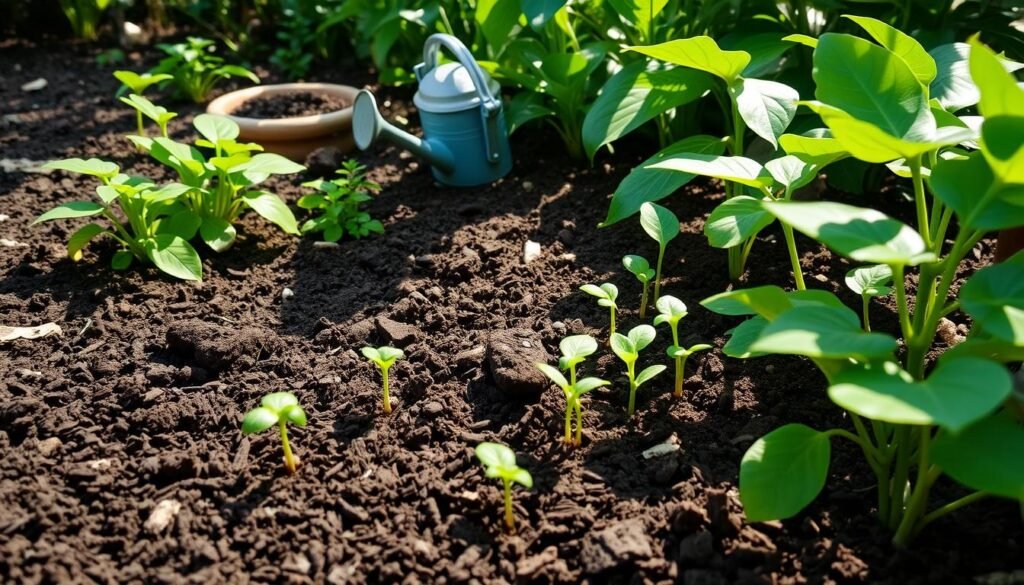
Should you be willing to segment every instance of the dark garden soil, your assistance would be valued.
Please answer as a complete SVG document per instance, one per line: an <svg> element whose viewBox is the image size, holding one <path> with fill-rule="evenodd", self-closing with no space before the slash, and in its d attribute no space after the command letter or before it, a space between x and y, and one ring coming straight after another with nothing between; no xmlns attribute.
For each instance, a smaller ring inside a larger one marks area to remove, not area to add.
<svg viewBox="0 0 1024 585"><path fill-rule="evenodd" d="M315 115L335 112L351 106L350 102L336 96L311 92L296 92L296 93L259 96L245 101L235 110L230 113L235 116L262 119L275 119Z"/></svg>
<svg viewBox="0 0 1024 585"><path fill-rule="evenodd" d="M620 286L621 327L635 326L640 287L619 265L623 254L657 252L634 220L597 230L617 181L656 146L639 137L590 167L568 161L553 134L533 128L515 135L513 174L489 187L459 190L437 187L424 164L391 147L361 157L384 188L368 209L386 224L385 235L328 247L285 235L252 215L244 217L235 246L221 255L205 252L202 284L175 282L147 268L117 274L108 267L112 246L96 244L79 264L67 261L63 243L78 221L29 226L34 217L58 203L89 196L95 182L63 175L4 170L0 175L0 325L59 324L64 334L0 345L0 582L175 583L549 583L970 583L993 573L1024 569L1020 509L1003 501L989 500L935 523L908 551L895 551L873 517L875 486L856 449L837 441L828 486L811 507L792 520L747 525L737 498L738 461L753 439L785 422L801 422L819 428L845 424L814 366L799 359L728 360L716 350L692 359L684 400L673 399L668 375L640 391L637 416L627 421L621 365L608 353L590 361L583 371L615 380L611 389L594 392L586 404L584 445L574 450L559 444L564 398L553 386L534 398L512 398L498 390L487 369L484 348L490 333L515 346L514 357L540 350L553 355L565 333L606 336L606 311L577 289L583 283L609 280ZM93 63L94 50L9 44L0 48L0 159L38 161L67 156L110 158L132 172L166 180L170 175L128 146L134 114L114 101L117 82ZM724 252L707 247L701 223L723 194L716 185L700 183L665 201L684 220L683 233L670 245L665 289L692 307L683 327L686 344L707 340L720 347L737 321L702 310L697 301L727 288ZM309 425L290 435L302 463L297 476L286 476L276 435L242 437L240 418L267 391L294 390L309 413ZM502 532L500 491L474 458L471 448L484 439L508 443L535 477L534 490L516 490L517 535ZM747 283L790 284L782 234L769 229L754 248ZM378 374L356 352L366 343L394 343L409 355L393 369L396 411L382 415ZM854 307L857 300L840 288L848 263L800 238L809 285L836 291ZM386 117L416 120L409 89L381 90ZM911 207L892 189L870 197L905 218ZM373 76L326 70L313 79L361 85ZM197 107L182 104L171 130L183 139ZM270 184L294 204L305 176ZM882 329L894 329L893 308L876 304L872 320ZM646 460L642 452L669 439L680 449ZM539 258L525 266L522 250L527 239L542 245ZM957 495L960 489L947 480L936 488L936 502ZM969 271L992 256L986 240L970 259ZM44 90L25 94L19 86L41 76L49 81ZM665 330L646 360L662 360ZM140 68L154 56L134 54L130 66Z"/></svg>

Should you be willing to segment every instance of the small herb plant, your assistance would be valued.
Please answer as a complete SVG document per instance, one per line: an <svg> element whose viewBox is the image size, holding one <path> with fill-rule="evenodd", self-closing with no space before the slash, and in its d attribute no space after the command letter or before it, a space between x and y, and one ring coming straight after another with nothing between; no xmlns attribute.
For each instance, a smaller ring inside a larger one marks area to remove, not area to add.
<svg viewBox="0 0 1024 585"><path fill-rule="evenodd" d="M610 337L615 334L616 326L616 315L617 307L616 302L618 295L618 289L614 284L608 283L604 283L599 286L591 284L586 284L581 286L580 290L598 299L598 304L603 307L608 307L610 314L610 327L609 331Z"/></svg>
<svg viewBox="0 0 1024 585"><path fill-rule="evenodd" d="M290 392L276 392L264 395L260 406L245 414L242 424L242 432L247 435L261 432L274 426L278 426L284 454L285 467L291 475L297 472L297 460L291 449L287 432L287 424L291 423L305 428L307 422L307 418L295 395Z"/></svg>
<svg viewBox="0 0 1024 585"><path fill-rule="evenodd" d="M111 5L111 0L59 0L60 7L68 20L76 37L86 40L95 40L98 36L98 26L107 8Z"/></svg>
<svg viewBox="0 0 1024 585"><path fill-rule="evenodd" d="M284 201L276 194L258 187L271 176L301 172L305 168L277 154L257 152L263 149L258 144L236 142L240 129L230 118L200 113L192 122L201 137L193 145L177 142L167 137L128 136L137 146L150 154L153 158L177 172L180 182L189 188L182 198L183 206L169 221L175 233L188 241L198 235L212 250L221 252L231 247L237 235L234 223L247 207L290 234L300 234L296 219ZM212 151L209 156L202 153L199 148Z"/></svg>
<svg viewBox="0 0 1024 585"><path fill-rule="evenodd" d="M657 300L656 306L659 312L654 321L655 326L666 323L670 326L674 344L667 349L667 355L675 361L675 389L674 393L676 397L682 397L686 362L689 356L696 352L711 349L712 345L704 344L696 344L688 348L683 348L680 343L678 328L680 322L688 313L685 304L674 296L666 295Z"/></svg>
<svg viewBox="0 0 1024 585"><path fill-rule="evenodd" d="M365 237L372 233L383 233L384 228L381 222L360 209L361 204L372 199L371 193L380 191L380 185L365 178L366 167L353 160L344 161L342 168L337 171L339 177L330 181L322 179L304 183L304 186L316 189L318 193L308 194L299 199L298 207L320 213L317 216L304 222L301 228L303 234L322 233L324 241L336 242L347 234L356 239Z"/></svg>
<svg viewBox="0 0 1024 585"><path fill-rule="evenodd" d="M623 265L628 271L634 275L641 284L642 290L641 301L639 311L640 318L645 318L648 299L648 294L649 284L656 274L654 270L650 268L648 261L643 257L635 255L626 255L622 261Z"/></svg>
<svg viewBox="0 0 1024 585"><path fill-rule="evenodd" d="M241 66L226 64L223 59L214 55L215 48L214 41L196 37L190 37L183 43L157 45L167 56L148 72L152 75L170 74L176 89L176 94L180 97L187 98L196 103L204 102L216 84L222 80L232 77L242 77L258 84L260 80L256 75Z"/></svg>
<svg viewBox="0 0 1024 585"><path fill-rule="evenodd" d="M636 390L643 384L655 377L667 368L663 365L651 365L636 375L635 368L640 352L652 342L656 336L656 330L649 325L640 325L630 330L628 335L612 334L611 345L613 351L625 364L627 368L627 375L629 382L629 397L627 411L629 418L634 414Z"/></svg>
<svg viewBox="0 0 1024 585"><path fill-rule="evenodd" d="M362 348L361 351L365 358L377 365L382 375L383 401L383 409L385 414L390 414L392 410L389 393L390 388L389 383L389 370L397 360L405 358L403 350L387 346L376 348L367 346Z"/></svg>
<svg viewBox="0 0 1024 585"><path fill-rule="evenodd" d="M490 478L500 478L503 483L504 498L505 524L509 531L515 531L515 523L512 502L512 484L517 483L528 489L532 489L533 483L532 477L528 471L517 465L515 453L508 447L502 444L490 442L485 442L478 445L475 449L475 454L485 469L485 475Z"/></svg>
<svg viewBox="0 0 1024 585"><path fill-rule="evenodd" d="M151 86L173 78L168 74L153 74L145 73L141 75L127 70L118 70L112 75L122 83L117 93L118 98L136 110L137 122L137 129L139 136L144 135L143 116L145 115L159 125L163 136L167 136L166 123L177 115L155 105L148 100L142 98L142 94ZM129 98L121 97L125 92L129 92Z"/></svg>
<svg viewBox="0 0 1024 585"><path fill-rule="evenodd" d="M147 118L156 124L159 129L159 135L164 138L168 138L168 124L173 118L177 117L177 113L168 111L166 108L156 105L146 98L136 93L133 93L128 96L118 98L124 103L136 110L137 122L138 136L145 136L143 121L143 117ZM144 150L143 146L136 144L140 150Z"/></svg>
<svg viewBox="0 0 1024 585"><path fill-rule="evenodd" d="M875 297L890 295L893 290L891 286L893 276L892 269L888 266L883 264L856 268L848 272L845 278L846 286L862 297L862 318L865 331L870 331L870 300Z"/></svg>
<svg viewBox="0 0 1024 585"><path fill-rule="evenodd" d="M658 243L659 249L655 275L655 282L653 299L656 304L660 296L660 288L663 262L666 249L669 242L679 235L680 229L680 224L677 217L669 210L659 205L647 202L642 205L640 211L641 226L648 235Z"/></svg>
<svg viewBox="0 0 1024 585"><path fill-rule="evenodd" d="M597 350L597 341L587 335L577 335L564 338L560 343L561 356L559 360L559 369L543 363L535 364L538 369L563 390L566 400L564 443L579 446L582 442L582 412L581 399L584 394L594 389L608 384L608 382L597 378L585 378L577 381L576 367ZM573 440L572 427L572 415L575 410L576 416L576 434ZM570 376L568 381L558 369L568 371Z"/></svg>
<svg viewBox="0 0 1024 585"><path fill-rule="evenodd" d="M171 229L170 218L183 208L177 199L189 188L176 182L160 187L146 178L125 176L116 164L94 158L86 160L74 158L47 163L44 168L65 171L97 177L102 183L96 190L96 200L82 200L65 203L45 213L35 220L35 224L54 220L102 216L108 224L90 223L80 228L70 236L67 246L69 259L76 261L81 260L83 247L99 236L107 236L115 240L122 247L112 256L111 265L115 270L126 270L134 259L143 262L150 262L162 271L174 277L187 280L202 280L202 264L198 254L188 242Z"/></svg>

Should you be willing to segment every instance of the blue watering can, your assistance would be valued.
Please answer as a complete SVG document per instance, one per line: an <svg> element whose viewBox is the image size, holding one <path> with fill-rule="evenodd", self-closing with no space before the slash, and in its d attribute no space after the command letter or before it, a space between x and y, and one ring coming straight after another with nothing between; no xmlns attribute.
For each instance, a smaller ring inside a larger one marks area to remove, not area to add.
<svg viewBox="0 0 1024 585"><path fill-rule="evenodd" d="M416 154L430 163L434 177L439 183L450 186L467 187L490 183L506 175L512 166L509 141L497 85L479 66L463 43L451 35L438 33L428 37L424 47L424 61L414 68L420 86L413 100L419 111L424 135L422 139L397 128L383 119L378 110L373 94L364 89L357 94L353 107L352 130L356 145L362 150L367 150L381 137ZM441 47L447 48L458 62L438 64L438 54Z"/></svg>

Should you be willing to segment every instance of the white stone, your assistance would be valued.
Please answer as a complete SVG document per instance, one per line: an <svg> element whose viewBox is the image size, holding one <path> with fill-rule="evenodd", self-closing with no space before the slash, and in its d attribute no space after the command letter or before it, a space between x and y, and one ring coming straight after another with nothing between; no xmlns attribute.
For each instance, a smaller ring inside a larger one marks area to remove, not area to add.
<svg viewBox="0 0 1024 585"><path fill-rule="evenodd" d="M541 255L541 245L537 242L531 240L527 240L524 245L523 252L523 263L528 265L535 260Z"/></svg>
<svg viewBox="0 0 1024 585"><path fill-rule="evenodd" d="M157 534L163 531L180 511L183 505L176 500L170 499L166 499L159 502L155 507L145 522L144 527L150 534Z"/></svg>

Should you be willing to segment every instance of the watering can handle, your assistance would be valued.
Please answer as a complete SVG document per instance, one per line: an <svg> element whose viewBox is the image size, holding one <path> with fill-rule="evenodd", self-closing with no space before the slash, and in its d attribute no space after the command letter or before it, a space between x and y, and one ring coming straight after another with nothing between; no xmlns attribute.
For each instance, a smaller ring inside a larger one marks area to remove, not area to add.
<svg viewBox="0 0 1024 585"><path fill-rule="evenodd" d="M481 101L481 113L483 121L488 160L493 163L500 159L499 149L500 123L501 101L492 94L481 69L468 48L457 38L448 34L436 33L427 38L424 47L424 61L415 67L415 73L418 80L422 80L423 76L438 65L438 54L441 47L447 48L466 69L473 82Z"/></svg>

